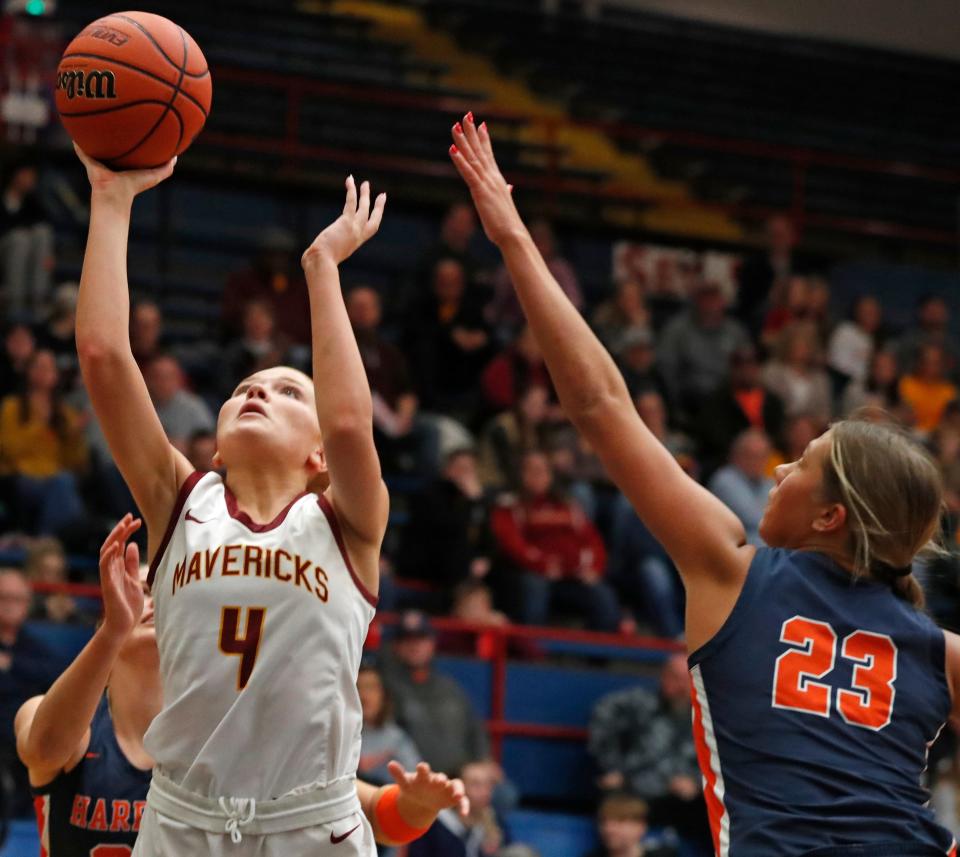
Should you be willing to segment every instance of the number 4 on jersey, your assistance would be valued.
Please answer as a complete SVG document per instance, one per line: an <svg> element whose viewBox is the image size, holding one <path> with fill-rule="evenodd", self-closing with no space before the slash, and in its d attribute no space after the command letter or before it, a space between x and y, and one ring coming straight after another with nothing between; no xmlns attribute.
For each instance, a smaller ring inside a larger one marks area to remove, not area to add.
<svg viewBox="0 0 960 857"><path fill-rule="evenodd" d="M819 681L835 668L838 636L828 623L796 616L783 623L780 640L797 647L786 651L777 658L774 674L772 706L826 717L830 717L832 686ZM845 722L864 728L878 731L890 723L895 692L893 684L897 676L897 649L890 636L859 630L844 637L840 650L840 657L854 662L852 689L837 689L835 706Z"/></svg>
<svg viewBox="0 0 960 857"><path fill-rule="evenodd" d="M238 691L243 690L247 684L253 669L259 648L266 610L265 608L251 607L247 609L246 627L244 637L238 635L241 607L225 606L222 610L219 644L220 649L224 654L239 656L237 687Z"/></svg>

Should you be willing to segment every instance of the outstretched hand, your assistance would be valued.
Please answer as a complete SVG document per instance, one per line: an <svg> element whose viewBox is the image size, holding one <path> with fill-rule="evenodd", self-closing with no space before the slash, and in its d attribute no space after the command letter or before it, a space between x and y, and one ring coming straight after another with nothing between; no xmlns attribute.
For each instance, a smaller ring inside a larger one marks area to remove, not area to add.
<svg viewBox="0 0 960 857"><path fill-rule="evenodd" d="M113 529L101 547L99 563L101 588L104 608L104 630L122 640L126 638L140 619L144 605L144 594L140 576L139 550L136 543L127 544L127 540L140 528L142 521L127 514Z"/></svg>
<svg viewBox="0 0 960 857"><path fill-rule="evenodd" d="M472 113L466 113L462 122L457 122L452 128L453 144L449 150L453 163L468 186L486 235L493 243L498 245L512 234L526 230L511 196L512 188L503 177L495 160L488 129L485 122L476 127Z"/></svg>
<svg viewBox="0 0 960 857"><path fill-rule="evenodd" d="M399 762L391 761L388 765L388 769L400 789L400 797L434 816L442 810L447 808L456 807L461 817L466 817L470 810L470 802L466 796L463 782L459 779L451 779L442 773L432 771L429 764L421 762L413 773L407 772Z"/></svg>
<svg viewBox="0 0 960 857"><path fill-rule="evenodd" d="M386 194L382 193L377 196L372 211L370 205L370 184L366 181L362 182L358 199L357 186L351 174L346 180L346 199L343 211L340 217L320 233L303 255L301 264L306 268L312 260L328 260L338 265L349 257L378 231L382 218L386 201Z"/></svg>
<svg viewBox="0 0 960 857"><path fill-rule="evenodd" d="M85 154L75 142L74 150L86 169L93 193L112 195L123 201L131 202L136 195L155 186L170 176L177 161L176 156L162 166L154 168L119 171L115 171Z"/></svg>

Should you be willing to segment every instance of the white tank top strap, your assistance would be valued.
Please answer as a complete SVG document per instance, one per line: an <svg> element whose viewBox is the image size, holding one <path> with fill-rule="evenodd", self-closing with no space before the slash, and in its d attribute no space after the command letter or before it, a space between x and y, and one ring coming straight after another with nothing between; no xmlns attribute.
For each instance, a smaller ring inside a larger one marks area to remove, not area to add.
<svg viewBox="0 0 960 857"><path fill-rule="evenodd" d="M202 831L227 835L237 844L244 835L261 835L285 832L332 823L361 811L354 777L346 777L328 784L267 801L235 796L207 797L185 789L155 769L147 797L147 804L158 813Z"/></svg>

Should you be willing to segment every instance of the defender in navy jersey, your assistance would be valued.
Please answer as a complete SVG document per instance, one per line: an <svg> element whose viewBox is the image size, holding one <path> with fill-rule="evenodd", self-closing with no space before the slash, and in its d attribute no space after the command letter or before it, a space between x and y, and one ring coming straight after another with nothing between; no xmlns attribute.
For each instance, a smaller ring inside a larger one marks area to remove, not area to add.
<svg viewBox="0 0 960 857"><path fill-rule="evenodd" d="M919 445L893 427L864 421L840 421L808 447L801 460L779 467L759 533L771 549L747 546L743 527L731 511L688 476L640 420L618 368L554 280L522 222L494 158L488 130L469 114L453 126L452 160L468 186L488 237L499 247L566 412L680 570L686 590L686 633L695 701L694 726L715 848L719 857L841 857L919 857L957 853L951 833L936 824L920 784L928 748L951 712L960 714L956 686L960 678L960 637L940 631L921 613L922 593L911 573L912 560L929 548L938 526L943 493L939 470Z"/></svg>
<svg viewBox="0 0 960 857"><path fill-rule="evenodd" d="M161 707L159 661L154 630L154 610L139 563L136 546L125 543L141 524L128 515L115 527L101 550L100 570L105 616L93 639L45 695L27 701L18 713L15 726L19 753L30 773L40 837L41 857L124 857L131 854L144 814L154 760L143 749L144 732ZM463 816L469 811L462 782L431 771L426 763L409 773L394 761L388 766L398 786L398 812L414 828L429 826L440 810L456 807ZM373 810L382 789L358 780L355 787L358 799L378 841L388 844Z"/></svg>

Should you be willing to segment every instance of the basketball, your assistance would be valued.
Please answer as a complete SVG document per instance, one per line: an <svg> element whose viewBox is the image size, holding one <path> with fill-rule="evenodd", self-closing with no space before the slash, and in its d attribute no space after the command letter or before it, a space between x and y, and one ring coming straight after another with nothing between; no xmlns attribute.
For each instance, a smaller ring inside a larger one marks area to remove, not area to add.
<svg viewBox="0 0 960 857"><path fill-rule="evenodd" d="M158 15L142 12L124 12L104 16L86 27L67 47L58 66L56 80L56 104L60 118L71 137L85 153L115 169L158 167L187 149L203 127L211 106L212 82L206 60L194 39L175 23Z"/></svg>

